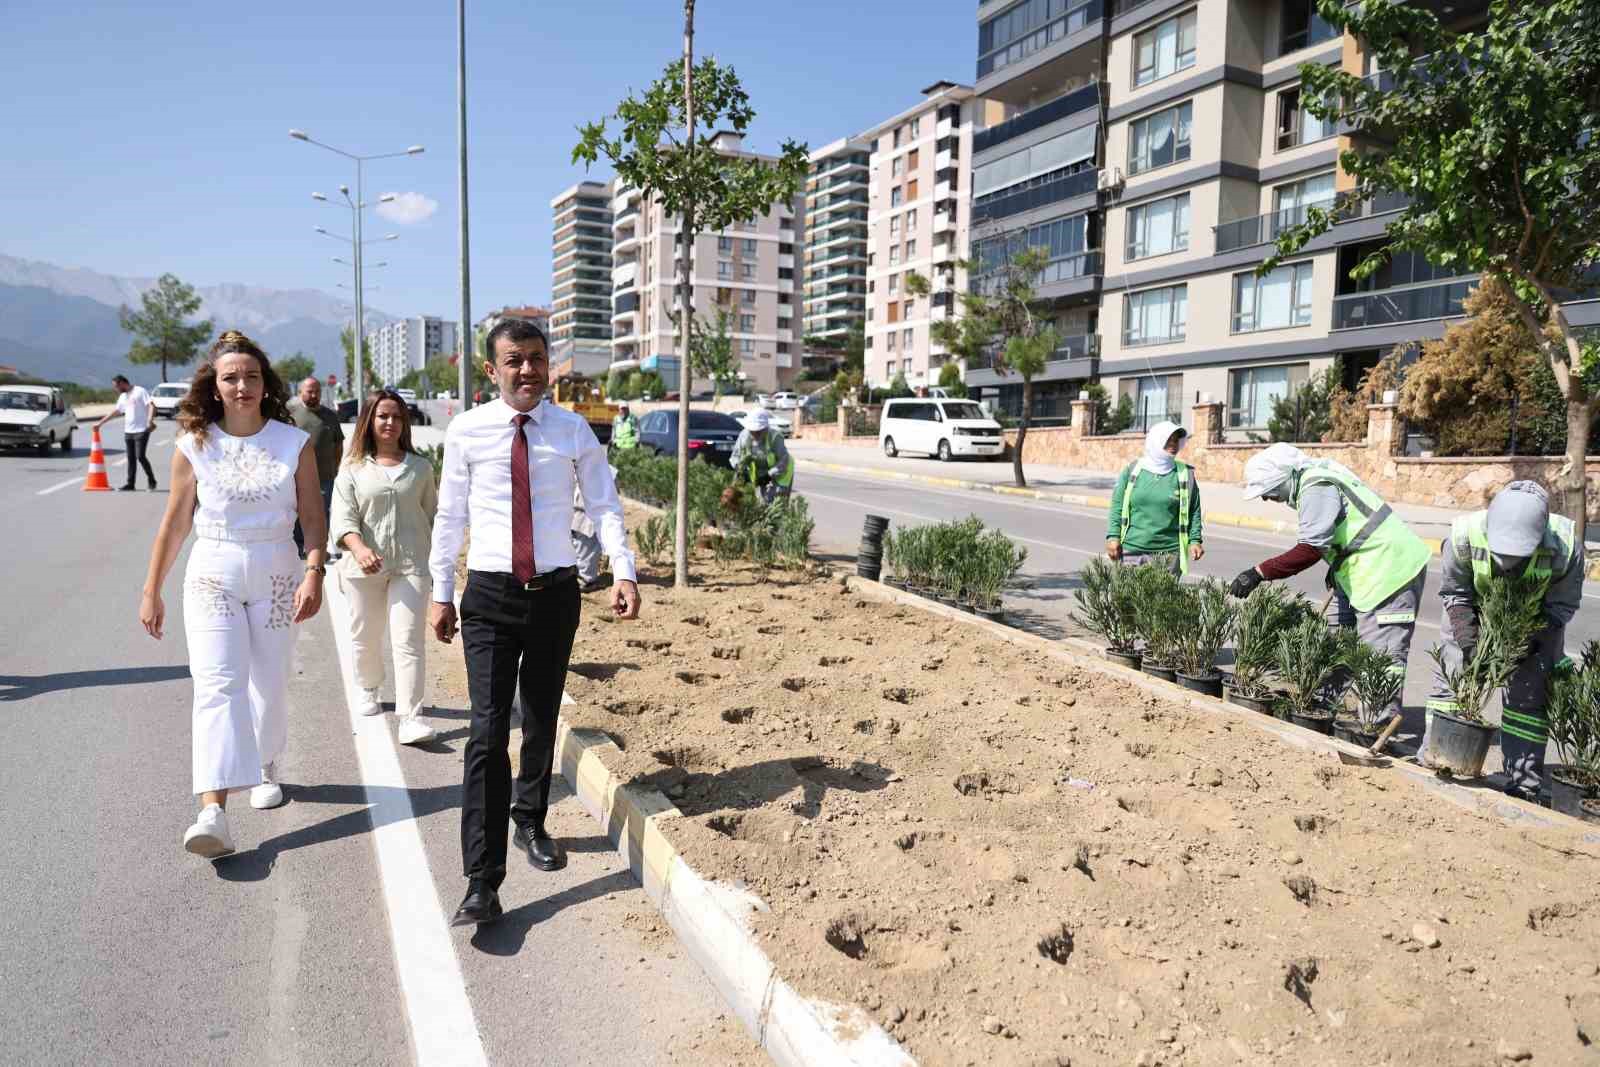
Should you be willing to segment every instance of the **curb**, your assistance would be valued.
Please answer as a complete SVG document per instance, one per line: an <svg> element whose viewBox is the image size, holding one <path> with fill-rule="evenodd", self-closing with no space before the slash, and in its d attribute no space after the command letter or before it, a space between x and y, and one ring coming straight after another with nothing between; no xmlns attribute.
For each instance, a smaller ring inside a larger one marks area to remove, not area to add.
<svg viewBox="0 0 1600 1067"><path fill-rule="evenodd" d="M1109 508L1111 502L1109 497L1044 490L909 473L883 471L877 468L863 467L797 458L797 466L838 473L861 475L888 480L926 484L935 486L1069 504L1093 508ZM1286 535L1298 534L1297 524L1291 521L1263 519L1259 517L1202 509L1203 522ZM1442 540L1437 538L1421 538L1435 557L1442 553ZM1600 575L1600 565L1596 565L1596 573Z"/></svg>
<svg viewBox="0 0 1600 1067"><path fill-rule="evenodd" d="M604 756L621 752L604 732L572 727L564 715L558 718L556 752L559 768L586 809L596 819L688 953L705 972L748 1033L780 1067L835 1065L839 1067L915 1067L915 1062L895 1040L856 1005L842 1005L806 998L783 980L750 931L751 915L769 909L758 897L740 888L704 879L682 858L660 829L659 822L682 814L661 792L622 784L605 765Z"/></svg>
<svg viewBox="0 0 1600 1067"><path fill-rule="evenodd" d="M1339 751L1360 752L1328 736L1204 695L1105 660L1102 649L1083 639L1070 637L1053 641L848 574L845 585L850 591L884 602L915 608L980 629L988 635L1029 650L1041 652L1057 660L1131 684L1168 701L1241 722L1292 746L1336 757ZM1600 827L1484 787L1461 784L1440 777L1427 769L1391 758L1387 768L1409 776L1430 792L1463 810L1519 828L1531 826L1577 833L1585 843L1600 845Z"/></svg>

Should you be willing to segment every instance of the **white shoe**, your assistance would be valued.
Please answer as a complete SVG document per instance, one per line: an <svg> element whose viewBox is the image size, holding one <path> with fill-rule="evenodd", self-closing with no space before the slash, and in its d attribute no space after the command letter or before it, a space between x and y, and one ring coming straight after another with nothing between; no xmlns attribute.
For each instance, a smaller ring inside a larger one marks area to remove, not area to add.
<svg viewBox="0 0 1600 1067"><path fill-rule="evenodd" d="M235 851L224 810L219 804L209 804L199 814L195 822L184 834L184 846L187 852L213 859L228 855Z"/></svg>
<svg viewBox="0 0 1600 1067"><path fill-rule="evenodd" d="M368 689L361 689L358 699L358 710L361 715L369 717L381 714L383 709L379 697L379 689L375 687Z"/></svg>
<svg viewBox="0 0 1600 1067"><path fill-rule="evenodd" d="M274 763L269 763L262 768L262 782L250 790L250 805L256 809L268 809L277 807L284 802L284 794L281 786L276 781L276 769Z"/></svg>
<svg viewBox="0 0 1600 1067"><path fill-rule="evenodd" d="M406 745L422 744L436 740L438 735L434 728L417 718L409 718L401 721L398 726L398 737L399 743Z"/></svg>

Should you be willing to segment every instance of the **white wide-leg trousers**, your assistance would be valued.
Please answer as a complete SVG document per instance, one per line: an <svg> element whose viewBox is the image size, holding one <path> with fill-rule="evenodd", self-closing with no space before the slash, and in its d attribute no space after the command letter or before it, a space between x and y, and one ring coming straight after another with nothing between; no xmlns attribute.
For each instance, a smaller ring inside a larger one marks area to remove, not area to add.
<svg viewBox="0 0 1600 1067"><path fill-rule="evenodd" d="M184 617L193 686L193 787L195 793L244 789L262 782L262 766L275 761L285 749L287 733L287 685L295 639L294 599L303 571L293 541L286 539L256 544L199 538L191 552L184 580Z"/></svg>
<svg viewBox="0 0 1600 1067"><path fill-rule="evenodd" d="M386 635L392 647L397 716L403 720L417 717L422 711L425 686L427 606L431 583L427 576L410 574L349 575L340 568L339 580L350 607L352 656L355 681L359 687L369 689L380 687L384 677L383 653Z"/></svg>

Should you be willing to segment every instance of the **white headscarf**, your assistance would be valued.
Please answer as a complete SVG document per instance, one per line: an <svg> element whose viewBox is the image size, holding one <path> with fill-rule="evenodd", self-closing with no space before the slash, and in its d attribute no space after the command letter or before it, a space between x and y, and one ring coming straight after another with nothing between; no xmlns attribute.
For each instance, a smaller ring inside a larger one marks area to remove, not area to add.
<svg viewBox="0 0 1600 1067"><path fill-rule="evenodd" d="M1311 460L1304 452L1290 444L1280 442L1273 444L1247 461L1244 468L1245 482L1243 497L1247 500L1257 499L1283 485L1299 470L1310 464Z"/></svg>
<svg viewBox="0 0 1600 1067"><path fill-rule="evenodd" d="M766 431L770 426L770 415L764 410L758 409L741 420L742 427L754 433Z"/></svg>
<svg viewBox="0 0 1600 1067"><path fill-rule="evenodd" d="M1168 421L1163 421L1150 428L1146 435L1143 454L1139 462L1139 468L1158 476L1163 476L1173 471L1175 464L1175 456L1166 451L1165 446L1174 433L1182 433L1179 439L1179 452L1188 437L1179 424Z"/></svg>

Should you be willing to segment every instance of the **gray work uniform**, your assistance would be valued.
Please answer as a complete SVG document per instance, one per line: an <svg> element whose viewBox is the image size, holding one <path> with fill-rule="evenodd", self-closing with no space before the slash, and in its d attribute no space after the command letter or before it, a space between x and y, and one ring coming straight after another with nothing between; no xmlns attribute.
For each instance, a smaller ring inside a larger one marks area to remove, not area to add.
<svg viewBox="0 0 1600 1067"><path fill-rule="evenodd" d="M572 525L571 534L579 581L585 585L599 578L602 552L595 525L587 514L580 485L575 487Z"/></svg>

